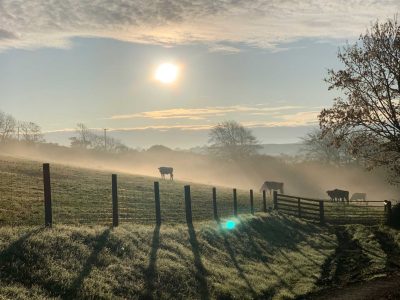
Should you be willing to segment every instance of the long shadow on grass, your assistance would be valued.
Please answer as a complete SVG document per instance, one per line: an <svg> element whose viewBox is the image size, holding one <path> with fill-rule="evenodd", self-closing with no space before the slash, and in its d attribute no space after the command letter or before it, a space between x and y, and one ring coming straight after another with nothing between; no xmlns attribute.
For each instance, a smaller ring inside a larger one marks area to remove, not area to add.
<svg viewBox="0 0 400 300"><path fill-rule="evenodd" d="M160 227L161 226L157 225L154 230L153 235L150 254L148 267L146 268L145 273L145 290L141 298L144 299L153 299L152 292L154 291L155 287L154 283L156 276L157 269L156 265L157 259L157 253L160 246Z"/></svg>
<svg viewBox="0 0 400 300"><path fill-rule="evenodd" d="M222 225L218 219L217 222L221 230L223 238L225 248L227 251L229 255L231 260L235 267L239 275L243 280L245 282L253 297L253 298L257 298L257 294L250 282L246 276L243 269L239 264L235 256L235 255L234 251L229 242L225 232Z"/></svg>
<svg viewBox="0 0 400 300"><path fill-rule="evenodd" d="M30 271L34 264L40 264L41 257L40 257L35 253L30 253L28 258L25 247L25 243L33 236L46 229L38 228L24 234L19 238L10 244L0 252L0 280L13 283L20 283L28 287L29 287L33 284L39 285L52 296L57 296L62 287L58 284L55 283L50 285L46 282L38 281L37 278L33 278Z"/></svg>
<svg viewBox="0 0 400 300"><path fill-rule="evenodd" d="M343 286L349 283L358 281L362 279L363 269L370 264L370 259L363 251L362 247L358 241L353 239L348 231L343 227L336 227L336 234L338 241L338 246L334 254L326 260L322 268L322 272L321 277L317 283L320 286L330 286L332 285Z"/></svg>
<svg viewBox="0 0 400 300"><path fill-rule="evenodd" d="M189 241L191 245L191 247L194 257L194 262L196 269L195 277L199 285L198 288L201 298L202 299L208 299L210 298L206 276L207 276L207 272L202 262L199 244L198 242L193 224L188 224Z"/></svg>
<svg viewBox="0 0 400 300"><path fill-rule="evenodd" d="M251 220L250 223L243 221L239 216L238 218L242 224L243 232L248 236L248 240L250 244L250 248L254 251L257 258L260 258L265 266L277 280L278 284L283 286L290 291L293 292L292 288L270 267L268 262L269 258L265 254L272 253L271 249L267 249L254 240L253 235L257 234L252 226ZM273 296L274 290L269 290L264 292L263 296L267 296L269 297Z"/></svg>
<svg viewBox="0 0 400 300"><path fill-rule="evenodd" d="M79 293L83 282L86 277L90 275L94 265L98 264L98 257L100 253L104 248L106 244L110 234L110 229L106 229L101 235L96 238L96 242L90 255L83 266L82 270L79 275L75 279L71 285L70 289L65 292L64 299L78 299Z"/></svg>
<svg viewBox="0 0 400 300"><path fill-rule="evenodd" d="M394 239L390 234L382 230L378 230L374 232L374 233L382 249L386 254L387 255L386 262L386 269L389 271L396 271L400 270L400 248L399 246Z"/></svg>

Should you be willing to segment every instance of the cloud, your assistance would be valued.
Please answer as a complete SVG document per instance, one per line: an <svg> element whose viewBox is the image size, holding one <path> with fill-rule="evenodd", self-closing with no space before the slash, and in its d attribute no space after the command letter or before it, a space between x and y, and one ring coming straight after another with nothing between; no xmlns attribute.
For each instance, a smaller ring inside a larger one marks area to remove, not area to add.
<svg viewBox="0 0 400 300"><path fill-rule="evenodd" d="M318 117L320 111L302 111L304 112L299 112L291 114L277 115L276 120L271 121L259 122L255 121L243 122L242 125L252 128L256 128L279 127L292 127L309 126L318 124Z"/></svg>
<svg viewBox="0 0 400 300"><path fill-rule="evenodd" d="M116 120L121 120L142 118L149 119L179 119L200 120L212 117L218 117L225 116L229 113L246 113L256 115L266 115L281 111L288 110L303 108L300 106L290 106L268 107L254 106L256 107L246 106L237 105L235 106L217 107L195 108L188 109L186 108L178 108L163 110L142 112L133 114L115 115L107 119Z"/></svg>
<svg viewBox="0 0 400 300"><path fill-rule="evenodd" d="M233 54L238 53L243 51L240 48L228 45L220 44L209 45L209 52L213 53L215 52L219 53L220 52L227 54Z"/></svg>
<svg viewBox="0 0 400 300"><path fill-rule="evenodd" d="M193 43L206 43L216 50L232 52L236 50L228 43L243 43L251 46L275 49L282 44L302 38L325 39L356 38L373 21L393 16L400 9L400 2L396 0L335 0L329 1L311 0L307 1L295 0L199 0L195 1L179 0L162 0L158 1L140 0L133 1L119 0L56 0L52 1L34 0L1 0L0 5L0 50L9 48L68 47L70 37L104 37L133 42L170 45Z"/></svg>

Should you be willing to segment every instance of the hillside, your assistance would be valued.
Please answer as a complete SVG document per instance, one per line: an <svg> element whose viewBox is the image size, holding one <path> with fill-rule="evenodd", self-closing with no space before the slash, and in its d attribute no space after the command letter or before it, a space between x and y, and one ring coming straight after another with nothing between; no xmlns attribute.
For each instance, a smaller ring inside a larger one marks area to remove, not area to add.
<svg viewBox="0 0 400 300"><path fill-rule="evenodd" d="M213 216L212 199L212 186L181 181L163 180L153 177L120 173L118 177L118 191L120 218L122 222L155 224L154 181L160 181L161 214L164 223L180 223L185 222L184 185L191 184L193 217L195 221L211 220ZM83 224L104 225L111 224L111 171L104 171L74 167L58 164L51 164L51 179L54 223L62 224ZM42 166L40 162L1 156L0 161L0 224L40 225L43 221L43 183ZM217 187L218 212L221 217L233 215L233 190L225 187ZM249 191L237 190L238 213L250 213ZM255 211L262 211L262 196L258 191L254 191L254 199Z"/></svg>
<svg viewBox="0 0 400 300"><path fill-rule="evenodd" d="M341 289L352 283L390 276L399 270L400 248L400 233L385 227L371 227L360 225L343 226L336 229L304 222L296 218L273 214L240 218L235 229L229 231L213 222L198 224L193 228L182 225L157 227L144 225L139 226L126 224L113 230L102 226L88 227L58 226L50 230L39 227L0 227L0 299L48 299L52 298L74 299L78 298L129 299L173 298L178 299L315 299L326 299L332 289Z"/></svg>
<svg viewBox="0 0 400 300"><path fill-rule="evenodd" d="M232 189L217 186L218 211L222 218L219 224L213 221L211 186L181 181L172 181L138 175L118 174L118 185L121 225L111 230L111 171L87 169L51 163L54 228L43 229L43 195L42 166L40 162L1 156L0 164L0 299L94 299L167 299L315 299L338 299L338 288L350 296L356 292L351 284L362 284L367 288L370 280L378 287L377 280L387 278L390 283L400 271L400 232L381 225L367 226L358 224L338 226L316 224L274 212L262 213L261 195L255 190L255 216L250 216L249 191L238 190L238 204L239 218L233 218ZM185 225L185 212L182 187L191 184L194 227ZM160 181L162 227L155 227L153 181ZM235 222L235 228L228 230L227 221ZM375 290L376 296L383 292Z"/></svg>
<svg viewBox="0 0 400 300"><path fill-rule="evenodd" d="M43 299L58 297L69 299L84 298L123 299L135 299L148 297L181 299L236 298L243 299L273 297L277 299L291 298L308 293L316 288L320 270L327 258L334 253L336 243L334 235L323 228L291 218L286 218L272 214L256 217L239 219L237 227L230 232L212 222L193 227L183 225L154 227L150 226L124 225L113 230L106 227L76 227L58 226L49 231L38 227L0 228L0 298Z"/></svg>

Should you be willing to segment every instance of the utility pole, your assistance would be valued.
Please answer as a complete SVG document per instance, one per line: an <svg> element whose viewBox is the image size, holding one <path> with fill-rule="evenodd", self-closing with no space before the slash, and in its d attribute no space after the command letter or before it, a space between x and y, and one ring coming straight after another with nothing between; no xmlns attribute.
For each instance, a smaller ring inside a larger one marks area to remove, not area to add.
<svg viewBox="0 0 400 300"><path fill-rule="evenodd" d="M104 132L104 148L106 152L107 150L107 138L106 133L107 129L105 127Z"/></svg>

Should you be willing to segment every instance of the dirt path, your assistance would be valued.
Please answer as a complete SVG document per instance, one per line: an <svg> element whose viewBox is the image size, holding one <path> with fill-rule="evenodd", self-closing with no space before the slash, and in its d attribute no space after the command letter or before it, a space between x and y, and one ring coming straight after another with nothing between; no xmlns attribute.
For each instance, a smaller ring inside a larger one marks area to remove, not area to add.
<svg viewBox="0 0 400 300"><path fill-rule="evenodd" d="M360 243L353 239L345 227L338 226L335 230L338 241L338 247L332 257L324 264L321 278L317 283L323 290L300 299L375 299L400 299L400 248L390 235L378 229L374 229L373 233L387 257L385 269L387 276L367 281L362 281L363 269L368 267L370 260L363 252Z"/></svg>

